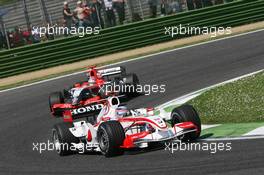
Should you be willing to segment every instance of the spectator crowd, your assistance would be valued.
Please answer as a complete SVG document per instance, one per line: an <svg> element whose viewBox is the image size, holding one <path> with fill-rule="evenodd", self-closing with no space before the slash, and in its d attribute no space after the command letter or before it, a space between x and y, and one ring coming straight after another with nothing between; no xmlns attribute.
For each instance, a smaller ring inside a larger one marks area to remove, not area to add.
<svg viewBox="0 0 264 175"><path fill-rule="evenodd" d="M91 0L87 1L78 1L74 10L69 9L69 3L64 1L63 14L65 27L69 28L73 26L78 27L98 27L103 28L108 27L112 27L117 25L117 16L118 18L119 24L123 24L125 20L125 0ZM103 16L102 14L104 11L106 20L103 20Z"/></svg>
<svg viewBox="0 0 264 175"><path fill-rule="evenodd" d="M70 0L64 2L62 10L63 18L62 25L69 29L72 27L85 27L99 27L102 29L108 27L113 27L117 25L121 25L125 23L126 19L126 12L125 7L129 0L89 0L81 1ZM192 10L223 3L232 1L234 0L148 0L148 3L150 15L151 18L155 18L159 15L164 16L183 11L188 10ZM0 31L0 48L12 48L30 44L39 43L46 40L52 40L56 37L47 33L44 37L40 37L40 36L33 26L26 30L22 30L19 26L12 30L5 32L9 42L8 43L4 33ZM140 16L139 13L132 13L132 21L137 21L142 20L141 14ZM69 4L73 1L76 3L76 7L74 9L70 9ZM50 25L47 22L44 26ZM60 25L59 23L54 25Z"/></svg>

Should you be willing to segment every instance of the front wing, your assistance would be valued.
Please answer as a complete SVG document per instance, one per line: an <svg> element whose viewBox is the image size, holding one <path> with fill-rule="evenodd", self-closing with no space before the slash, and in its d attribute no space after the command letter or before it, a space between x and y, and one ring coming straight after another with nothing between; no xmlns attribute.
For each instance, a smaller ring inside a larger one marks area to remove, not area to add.
<svg viewBox="0 0 264 175"><path fill-rule="evenodd" d="M198 132L198 130L196 126L191 122L185 122L177 124L173 127L162 130L157 130L154 132L144 131L139 133L128 135L126 137L123 143L122 148L144 147L147 147L147 143L154 142L160 142L173 140L177 139L185 134L193 132Z"/></svg>

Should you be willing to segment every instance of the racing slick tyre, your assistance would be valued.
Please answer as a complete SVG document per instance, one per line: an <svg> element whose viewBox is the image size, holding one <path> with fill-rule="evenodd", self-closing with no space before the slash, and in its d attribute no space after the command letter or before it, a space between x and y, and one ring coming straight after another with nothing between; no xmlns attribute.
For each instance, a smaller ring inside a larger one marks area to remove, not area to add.
<svg viewBox="0 0 264 175"><path fill-rule="evenodd" d="M79 143L79 139L75 137L74 136L70 131L69 128L73 127L71 123L61 123L54 125L52 132L52 139L56 150L59 155L62 156L68 155L72 153L72 150L70 149L72 145L72 143Z"/></svg>
<svg viewBox="0 0 264 175"><path fill-rule="evenodd" d="M57 110L53 110L52 106L55 104L65 103L64 102L64 98L61 92L53 92L55 93L51 93L49 97L49 104L50 110L55 117L62 117L63 114L62 111Z"/></svg>
<svg viewBox="0 0 264 175"><path fill-rule="evenodd" d="M135 96L139 93L136 92L137 86L138 85L140 84L138 76L136 74L132 73L133 74L128 74L124 76L123 75L123 80L125 85L128 85L125 90L125 94L129 96Z"/></svg>
<svg viewBox="0 0 264 175"><path fill-rule="evenodd" d="M188 133L179 138L180 140L185 141L193 141L197 139L200 135L201 131L201 123L200 118L197 112L194 108L193 106L189 105L183 105L179 107L173 109L171 115L171 120L172 126L173 126L178 123L185 122L191 122L197 126L198 127L198 131L196 132Z"/></svg>
<svg viewBox="0 0 264 175"><path fill-rule="evenodd" d="M122 66L120 66L121 70L121 74L122 76L126 75L126 68Z"/></svg>
<svg viewBox="0 0 264 175"><path fill-rule="evenodd" d="M120 148L121 144L122 145L125 138L125 133L123 128L121 124L117 121L106 121L108 122L103 122L99 127L97 133L97 137L100 149L103 155L104 155L107 157L111 157L123 154L123 149Z"/></svg>

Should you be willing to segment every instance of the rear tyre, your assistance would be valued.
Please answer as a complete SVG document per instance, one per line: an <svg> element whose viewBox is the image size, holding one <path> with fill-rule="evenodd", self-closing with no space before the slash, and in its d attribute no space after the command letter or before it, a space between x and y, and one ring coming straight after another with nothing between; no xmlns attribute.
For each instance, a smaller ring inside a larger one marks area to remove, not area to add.
<svg viewBox="0 0 264 175"><path fill-rule="evenodd" d="M53 92L55 93L51 93L49 97L49 104L50 110L55 117L61 117L63 116L63 112L59 110L53 109L53 105L55 104L59 104L64 103L64 98L61 92Z"/></svg>
<svg viewBox="0 0 264 175"><path fill-rule="evenodd" d="M126 75L126 68L122 66L120 67L121 69L121 74L122 76Z"/></svg>
<svg viewBox="0 0 264 175"><path fill-rule="evenodd" d="M97 132L97 136L100 149L103 155L107 156L105 157L110 157L119 155L123 154L123 149L120 148L121 144L122 145L125 138L125 135L124 130L122 126L119 122L115 121L109 121L102 123L99 127Z"/></svg>
<svg viewBox="0 0 264 175"><path fill-rule="evenodd" d="M75 137L74 136L70 131L69 128L73 127L71 123L61 123L59 124L54 125L54 127L52 131L52 136L53 142L55 146L55 148L58 154L61 156L69 155L70 154L74 152L69 148L72 146L72 143L79 143L79 139Z"/></svg>
<svg viewBox="0 0 264 175"><path fill-rule="evenodd" d="M140 84L138 76L136 74L132 73L133 74L128 74L124 76L123 77L124 84L126 85L125 94L129 96L136 96L138 94L136 90L137 89L137 85L139 85Z"/></svg>
<svg viewBox="0 0 264 175"><path fill-rule="evenodd" d="M189 105L184 105L179 107L178 107L172 110L171 116L171 120L172 126L173 126L178 123L185 122L191 122L197 126L198 127L198 131L196 132L188 133L184 135L180 138L179 139L183 141L193 141L197 139L200 135L201 131L201 123L200 118L197 112L194 108L193 106Z"/></svg>

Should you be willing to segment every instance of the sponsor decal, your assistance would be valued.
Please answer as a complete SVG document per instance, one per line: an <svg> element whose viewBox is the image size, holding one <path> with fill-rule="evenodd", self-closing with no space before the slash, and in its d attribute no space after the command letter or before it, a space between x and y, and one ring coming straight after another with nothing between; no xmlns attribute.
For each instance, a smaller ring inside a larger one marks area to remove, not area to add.
<svg viewBox="0 0 264 175"><path fill-rule="evenodd" d="M154 116L153 119L154 122L160 127L165 127L166 125L164 121L159 117L158 116Z"/></svg>
<svg viewBox="0 0 264 175"><path fill-rule="evenodd" d="M83 107L76 109L72 110L71 113L72 115L76 115L90 112L100 110L102 109L104 105L102 104L97 104L95 105L94 105Z"/></svg>

